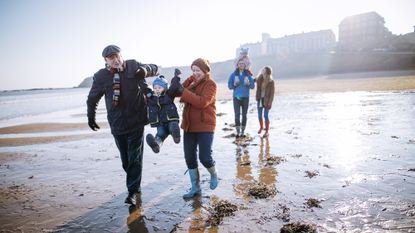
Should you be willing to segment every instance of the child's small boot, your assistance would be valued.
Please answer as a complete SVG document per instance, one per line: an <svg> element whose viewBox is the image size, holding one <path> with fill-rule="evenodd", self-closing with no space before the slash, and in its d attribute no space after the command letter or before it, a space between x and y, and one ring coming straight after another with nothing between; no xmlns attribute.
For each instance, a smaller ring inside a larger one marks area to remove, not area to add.
<svg viewBox="0 0 415 233"><path fill-rule="evenodd" d="M161 143L162 143L160 138L156 136L155 138L152 134L147 134L146 139L147 144L151 147L154 153L159 153L160 149L160 147Z"/></svg>
<svg viewBox="0 0 415 233"><path fill-rule="evenodd" d="M173 138L173 140L176 144L180 143L181 136L180 135L180 126L179 128L178 124L173 124L170 128L171 134Z"/></svg>

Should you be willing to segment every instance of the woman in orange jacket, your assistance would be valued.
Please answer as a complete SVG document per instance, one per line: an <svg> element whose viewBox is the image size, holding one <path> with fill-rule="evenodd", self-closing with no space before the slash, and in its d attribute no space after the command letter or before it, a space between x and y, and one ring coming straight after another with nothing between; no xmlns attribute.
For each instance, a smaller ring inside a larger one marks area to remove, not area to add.
<svg viewBox="0 0 415 233"><path fill-rule="evenodd" d="M211 176L210 183L210 188L215 189L218 184L218 180L215 166L215 162L212 157L212 146L216 124L216 93L217 87L215 82L212 78L210 72L210 66L208 61L198 57L191 65L192 75L184 81L182 86L177 87L178 94L181 95L180 101L184 103L181 127L184 131L183 138L184 150L185 158L188 169L191 182L191 190L187 193L183 195L183 198L190 198L201 194L197 156L203 166L207 168Z"/></svg>

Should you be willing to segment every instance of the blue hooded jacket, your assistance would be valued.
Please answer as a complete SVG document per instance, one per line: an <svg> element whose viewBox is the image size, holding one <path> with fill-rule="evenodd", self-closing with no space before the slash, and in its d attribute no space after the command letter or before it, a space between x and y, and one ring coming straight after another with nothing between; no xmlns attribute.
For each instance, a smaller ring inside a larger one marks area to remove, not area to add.
<svg viewBox="0 0 415 233"><path fill-rule="evenodd" d="M234 98L238 98L249 97L249 89L254 89L255 87L254 81L252 77L252 75L251 77L245 69L242 73L242 75L239 71L239 69L236 69L230 76L228 82L228 87L230 90L234 90L233 92L233 96ZM244 77L248 77L249 82L249 86L244 85ZM234 86L234 80L238 78L239 80L239 84L238 86Z"/></svg>

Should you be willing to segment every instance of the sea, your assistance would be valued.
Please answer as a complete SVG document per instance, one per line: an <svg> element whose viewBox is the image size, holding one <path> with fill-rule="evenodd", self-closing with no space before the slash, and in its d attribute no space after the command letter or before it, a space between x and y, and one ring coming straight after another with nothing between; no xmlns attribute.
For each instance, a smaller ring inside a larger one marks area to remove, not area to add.
<svg viewBox="0 0 415 233"><path fill-rule="evenodd" d="M2 109L0 112L0 127L5 127L19 124L23 124L47 122L56 122L60 123L69 122L81 122L86 121L86 102L89 90L89 88L66 88L64 89L40 89L26 90L4 91L0 91L0 108ZM105 107L100 103L99 108Z"/></svg>

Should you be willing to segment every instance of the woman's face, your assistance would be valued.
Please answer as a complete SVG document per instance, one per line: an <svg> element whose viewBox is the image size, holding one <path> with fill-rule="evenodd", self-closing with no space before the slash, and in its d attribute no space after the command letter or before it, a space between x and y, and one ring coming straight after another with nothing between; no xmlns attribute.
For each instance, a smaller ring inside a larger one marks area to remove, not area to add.
<svg viewBox="0 0 415 233"><path fill-rule="evenodd" d="M191 67L193 74L193 75L196 79L200 79L204 77L205 74L204 73L198 66L194 65Z"/></svg>

